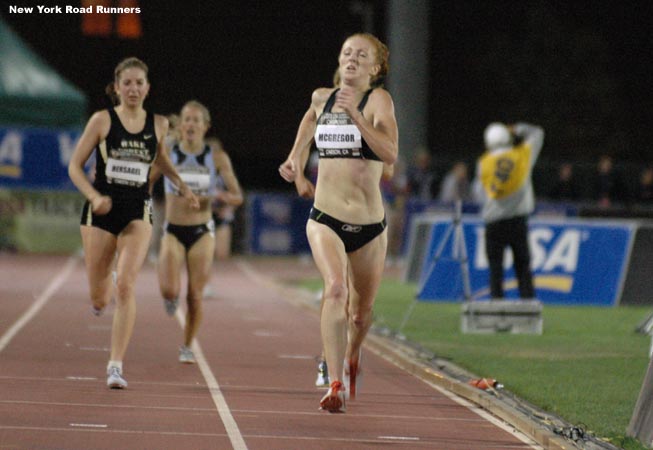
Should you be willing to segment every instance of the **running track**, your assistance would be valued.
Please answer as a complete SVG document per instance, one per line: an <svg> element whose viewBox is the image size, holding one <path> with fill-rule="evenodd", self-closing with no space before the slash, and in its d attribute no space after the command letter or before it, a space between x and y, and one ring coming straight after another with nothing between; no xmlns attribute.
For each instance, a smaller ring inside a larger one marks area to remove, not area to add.
<svg viewBox="0 0 653 450"><path fill-rule="evenodd" d="M91 316L83 262L79 257L10 255L0 253L0 449L320 449L365 449L376 448L458 450L537 449L541 447L480 409L405 372L369 350L364 350L364 379L357 401L348 403L347 414L328 414L317 409L323 391L314 387L316 355L320 347L317 313L270 286L269 276L315 272L311 263L301 264L295 259L266 260L238 258L216 267L211 283L217 295L204 301L204 320L196 347L197 365L181 365L176 360L181 337L181 316L168 318L160 301L154 267L146 263L137 283L137 322L123 368L130 387L123 391L106 389L105 365L108 358L112 309L100 317Z"/></svg>

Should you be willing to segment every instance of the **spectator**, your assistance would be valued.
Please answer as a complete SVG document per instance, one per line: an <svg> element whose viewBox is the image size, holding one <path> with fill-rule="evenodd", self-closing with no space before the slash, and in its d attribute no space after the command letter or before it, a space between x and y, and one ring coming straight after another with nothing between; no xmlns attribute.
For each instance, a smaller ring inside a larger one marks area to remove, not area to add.
<svg viewBox="0 0 653 450"><path fill-rule="evenodd" d="M413 164L407 168L407 181L408 193L411 197L429 201L437 197L437 189L435 172L432 166L432 162L431 155L425 147L418 147Z"/></svg>
<svg viewBox="0 0 653 450"><path fill-rule="evenodd" d="M642 204L653 205L653 166L648 166L643 169L640 175L639 182L637 187L636 198L637 202Z"/></svg>
<svg viewBox="0 0 653 450"><path fill-rule="evenodd" d="M572 163L564 162L559 166L557 179L555 183L548 193L548 197L553 200L564 201L577 201L580 197L579 189L574 177L574 169Z"/></svg>
<svg viewBox="0 0 653 450"><path fill-rule="evenodd" d="M624 202L627 198L626 191L622 180L614 167L614 163L611 156L605 154L600 156L597 166L596 177L594 185L594 198L600 207L606 208L612 206L615 202L618 203Z"/></svg>
<svg viewBox="0 0 653 450"><path fill-rule="evenodd" d="M467 165L465 162L460 161L455 163L444 179L441 185L439 197L439 200L443 202L452 202L456 200L468 201L471 196L471 190Z"/></svg>

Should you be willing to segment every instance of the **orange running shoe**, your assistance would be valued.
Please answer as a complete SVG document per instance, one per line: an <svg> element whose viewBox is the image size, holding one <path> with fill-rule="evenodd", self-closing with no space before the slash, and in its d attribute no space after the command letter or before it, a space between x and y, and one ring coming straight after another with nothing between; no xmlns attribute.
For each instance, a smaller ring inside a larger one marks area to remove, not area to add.
<svg viewBox="0 0 653 450"><path fill-rule="evenodd" d="M345 389L342 383L336 380L332 382L329 389L320 402L320 409L325 410L331 413L343 413L346 411L345 398Z"/></svg>

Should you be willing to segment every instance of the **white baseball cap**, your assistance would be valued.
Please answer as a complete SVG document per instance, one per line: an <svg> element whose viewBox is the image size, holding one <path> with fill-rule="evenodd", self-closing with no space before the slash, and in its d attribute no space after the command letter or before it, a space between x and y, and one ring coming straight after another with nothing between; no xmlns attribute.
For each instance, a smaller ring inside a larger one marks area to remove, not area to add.
<svg viewBox="0 0 653 450"><path fill-rule="evenodd" d="M510 147L512 144L512 139L511 134L507 126L499 122L493 122L486 127L484 131L484 141L487 149L492 149L504 147Z"/></svg>

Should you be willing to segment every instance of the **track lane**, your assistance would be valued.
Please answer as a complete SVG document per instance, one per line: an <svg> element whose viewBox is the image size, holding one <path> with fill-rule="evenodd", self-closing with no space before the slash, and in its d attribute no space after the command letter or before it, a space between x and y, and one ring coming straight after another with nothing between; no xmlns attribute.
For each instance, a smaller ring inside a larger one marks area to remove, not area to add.
<svg viewBox="0 0 653 450"><path fill-rule="evenodd" d="M313 356L320 352L319 318L306 308L300 308L248 274L237 261L217 266L212 283L217 296L204 302L204 320L198 336L207 363L247 449L360 449L378 446L397 448L461 449L513 449L538 448L527 443L369 351L364 356L364 378L358 400L349 403L345 416L317 411L321 391L313 386L316 365ZM110 333L111 311L98 319L90 314L85 275L81 261L61 288L0 354L0 446L12 448L157 448L229 449L235 446L218 412L210 386L197 366L181 365L176 359L183 332L176 320L166 316L159 297L154 268L146 265L137 282L138 318L125 363L125 374L131 386L125 391L109 391L105 386L105 371ZM21 276L11 271L11 279L5 278L5 258L0 258L0 284L11 283L11 295L23 298L37 286L43 290L49 281L39 278L62 267L65 258L39 258L37 270ZM0 298L0 313L15 321L20 312L9 303L3 287ZM34 265L29 256L15 256L10 263L24 268ZM280 263L277 270L288 270Z"/></svg>

